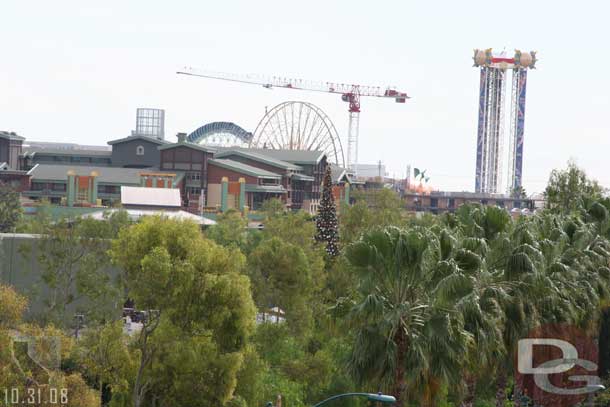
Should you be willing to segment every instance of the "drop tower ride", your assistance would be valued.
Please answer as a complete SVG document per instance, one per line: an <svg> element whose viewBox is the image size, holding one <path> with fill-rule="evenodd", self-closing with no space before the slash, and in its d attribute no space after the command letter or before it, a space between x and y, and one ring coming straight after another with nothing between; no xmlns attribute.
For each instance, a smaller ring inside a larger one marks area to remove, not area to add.
<svg viewBox="0 0 610 407"><path fill-rule="evenodd" d="M475 49L473 58L474 66L480 68L480 84L475 185L475 192L480 193L500 193L502 186L502 168L504 133L504 120L506 104L505 97L508 72L512 70L511 107L508 161L508 180L506 189L507 193L512 194L521 190L522 178L525 104L526 98L527 69L535 69L536 60L536 52L523 52L516 50L514 56L510 57L503 53L494 53L491 48L484 50Z"/></svg>

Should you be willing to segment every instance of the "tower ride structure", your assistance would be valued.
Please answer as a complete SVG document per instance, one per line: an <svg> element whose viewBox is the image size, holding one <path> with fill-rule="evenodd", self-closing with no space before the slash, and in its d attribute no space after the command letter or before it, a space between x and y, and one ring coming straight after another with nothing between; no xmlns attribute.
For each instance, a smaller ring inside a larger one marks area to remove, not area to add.
<svg viewBox="0 0 610 407"><path fill-rule="evenodd" d="M503 157L506 100L505 100L508 72L512 71L510 130L509 139L507 193L511 194L521 190L523 157L524 126L527 74L527 69L534 69L537 60L535 51L527 52L516 50L514 56L510 57L504 52L496 53L491 48L484 50L476 49L473 56L474 66L480 68L480 84L475 181L475 192L480 193L499 193L502 187Z"/></svg>

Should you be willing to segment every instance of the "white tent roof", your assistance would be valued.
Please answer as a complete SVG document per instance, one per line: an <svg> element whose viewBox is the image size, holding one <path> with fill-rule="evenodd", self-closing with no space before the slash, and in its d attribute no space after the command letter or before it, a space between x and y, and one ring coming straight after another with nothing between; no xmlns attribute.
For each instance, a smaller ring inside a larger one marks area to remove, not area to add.
<svg viewBox="0 0 610 407"><path fill-rule="evenodd" d="M121 203L124 205L141 205L152 206L175 207L180 207L181 203L180 190L173 188L157 188L139 187L121 186Z"/></svg>
<svg viewBox="0 0 610 407"><path fill-rule="evenodd" d="M212 220L182 210L174 211L172 210L168 211L148 209L118 209L110 209L102 210L90 213L83 216L92 218L98 220L105 220L107 215L106 215L120 210L124 210L132 221L137 221L144 216L161 216L177 220L189 220L201 225L207 226L216 224L216 222Z"/></svg>

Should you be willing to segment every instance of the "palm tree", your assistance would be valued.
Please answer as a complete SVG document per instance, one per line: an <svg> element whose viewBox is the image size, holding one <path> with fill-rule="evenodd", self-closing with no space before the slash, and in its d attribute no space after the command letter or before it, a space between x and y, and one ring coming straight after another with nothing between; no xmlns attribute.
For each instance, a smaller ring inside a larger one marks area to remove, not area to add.
<svg viewBox="0 0 610 407"><path fill-rule="evenodd" d="M371 231L347 248L346 256L359 278L358 293L360 297L351 310L348 317L355 336L355 341L349 366L352 373L359 382L378 382L388 387L397 398L397 406L403 406L407 389L416 389L424 405L434 405L435 391L442 382L458 382L465 352L472 337L464 330L463 321L450 299L467 295L472 289L469 278L461 274L457 264L442 259L439 239L428 230L415 228L407 231L392 227Z"/></svg>
<svg viewBox="0 0 610 407"><path fill-rule="evenodd" d="M506 267L513 254L514 244L511 240L512 228L513 224L507 212L501 208L466 205L459 208L457 213L462 246L476 253L480 258L480 266L476 275L477 289L481 311L472 315L464 314L468 322L466 327L475 337L475 347L469 360L471 364L467 371L473 372L465 378L470 381L476 380L475 373L488 376L495 373L497 386L496 397L496 406L503 406L506 398L507 373L512 369L512 352L517 341L525 331L528 325L524 308L530 308L524 301L524 290L527 286L522 287L505 273ZM470 405L474 400L474 394L467 394L464 405ZM474 390L471 382L467 389ZM473 311L478 308L470 307Z"/></svg>

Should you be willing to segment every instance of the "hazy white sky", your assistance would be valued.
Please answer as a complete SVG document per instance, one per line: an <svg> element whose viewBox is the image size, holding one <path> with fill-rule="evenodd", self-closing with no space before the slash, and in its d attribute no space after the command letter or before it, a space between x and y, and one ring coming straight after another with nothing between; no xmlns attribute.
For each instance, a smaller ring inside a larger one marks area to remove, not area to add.
<svg viewBox="0 0 610 407"><path fill-rule="evenodd" d="M375 99L363 100L360 133L360 162L374 163L382 159L391 173L404 174L407 164L427 169L434 187L453 190L473 190L474 184L478 74L471 61L473 48L538 50L539 68L529 74L526 114L524 184L529 193L542 190L550 172L572 158L606 186L610 186L609 158L610 66L608 15L610 7L606 1L406 1L266 1L103 1L90 6L84 1L3 1L0 5L0 130L15 131L31 140L101 144L127 135L135 126L136 107L156 107L166 109L166 135L171 141L178 131L189 132L210 121L232 121L253 132L266 107L288 100L305 100L320 106L332 119L343 137L347 129L347 106L335 95L264 89L259 87L178 76L174 72L184 64L219 71L265 73L331 81L398 86L414 97L406 105Z"/></svg>

